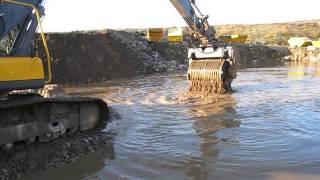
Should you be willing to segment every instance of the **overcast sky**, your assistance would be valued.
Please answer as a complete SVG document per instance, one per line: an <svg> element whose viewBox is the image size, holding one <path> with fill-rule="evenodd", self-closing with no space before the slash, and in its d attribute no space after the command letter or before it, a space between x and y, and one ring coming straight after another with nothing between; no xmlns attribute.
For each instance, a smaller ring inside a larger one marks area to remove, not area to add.
<svg viewBox="0 0 320 180"><path fill-rule="evenodd" d="M170 26L185 26L184 21L171 4L169 0L47 0L46 7L46 16L43 22L45 31L61 31L88 30L112 28L112 29L127 28L165 27ZM320 19L320 14L319 10L320 4L320 0L197 0L196 2L204 14L210 14L209 22L212 24L253 24L260 23L283 22L301 20Z"/></svg>

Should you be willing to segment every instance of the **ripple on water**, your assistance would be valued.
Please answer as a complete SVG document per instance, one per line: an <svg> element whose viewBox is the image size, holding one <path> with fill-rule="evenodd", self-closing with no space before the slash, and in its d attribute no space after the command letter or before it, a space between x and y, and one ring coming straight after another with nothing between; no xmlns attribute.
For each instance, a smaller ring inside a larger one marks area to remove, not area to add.
<svg viewBox="0 0 320 180"><path fill-rule="evenodd" d="M170 76L153 76L143 79L124 80L119 82L111 82L91 89L87 87L74 89L75 93L85 92L92 95L105 98L122 118L114 120L108 128L117 132L114 143L115 149L115 158L111 160L106 159L104 167L94 173L89 173L88 177L108 178L147 179L242 179L270 178L282 176L283 172L289 172L283 176L292 176L290 172L319 174L320 170L320 115L319 111L320 99L320 79L312 75L309 67L300 79L290 77L293 68L281 67L277 68L250 69L239 72L238 77L232 85L237 93L207 98L186 95L188 84L185 76L176 75Z"/></svg>

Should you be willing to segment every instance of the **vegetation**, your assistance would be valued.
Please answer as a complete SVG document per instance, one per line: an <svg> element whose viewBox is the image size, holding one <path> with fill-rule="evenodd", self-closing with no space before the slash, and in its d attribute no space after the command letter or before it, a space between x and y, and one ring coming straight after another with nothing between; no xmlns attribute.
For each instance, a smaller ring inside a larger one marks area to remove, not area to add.
<svg viewBox="0 0 320 180"><path fill-rule="evenodd" d="M300 36L304 37L308 37L315 40L320 38L320 20L315 20L311 21L303 21L287 23L265 24L243 25L221 25L215 26L218 36L222 35L239 34L248 34L248 43L257 44L261 44L260 43L268 45L287 45L287 40L291 37Z"/></svg>

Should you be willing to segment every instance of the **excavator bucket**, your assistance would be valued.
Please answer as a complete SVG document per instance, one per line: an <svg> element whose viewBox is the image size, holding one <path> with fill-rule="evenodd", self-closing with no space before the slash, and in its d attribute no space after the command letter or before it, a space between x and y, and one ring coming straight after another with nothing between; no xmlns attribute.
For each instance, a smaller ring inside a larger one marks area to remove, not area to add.
<svg viewBox="0 0 320 180"><path fill-rule="evenodd" d="M236 62L235 64L236 56L235 49L231 47L227 48L222 47L217 49L210 49L210 47L208 51L196 51L199 58L195 57L196 56L193 50L190 54L194 54L189 58L188 79L190 82L190 86L189 91L192 93L222 94L232 90L231 87L231 83L236 77Z"/></svg>
<svg viewBox="0 0 320 180"><path fill-rule="evenodd" d="M192 61L189 66L188 73L188 79L190 82L190 91L193 92L204 92L220 94L225 92L225 90L223 86L223 68L226 63L227 62L223 59L217 59L219 60L213 59L202 59L204 60L200 60Z"/></svg>

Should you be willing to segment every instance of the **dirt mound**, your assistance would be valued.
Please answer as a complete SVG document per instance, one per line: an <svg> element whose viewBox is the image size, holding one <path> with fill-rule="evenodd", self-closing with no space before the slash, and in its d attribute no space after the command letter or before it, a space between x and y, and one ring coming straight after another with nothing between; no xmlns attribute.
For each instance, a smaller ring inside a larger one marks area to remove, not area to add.
<svg viewBox="0 0 320 180"><path fill-rule="evenodd" d="M238 45L233 45L240 50L240 61L237 62L238 66L238 68L242 69L243 68L249 68L266 67L270 67L283 64L289 57L291 53L290 52L288 48L279 46L275 46L255 45Z"/></svg>
<svg viewBox="0 0 320 180"><path fill-rule="evenodd" d="M53 72L53 83L62 84L71 84L84 83L101 82L114 79L131 77L157 73L187 72L187 42L178 44L164 42L156 43L148 41L136 32L130 32L109 30L107 31L77 32L67 33L53 33L47 35L49 46L53 60L52 66ZM241 59L238 63L240 68L251 67L260 67L281 63L283 58L289 53L282 48L278 47L276 48L263 45L236 45L240 50ZM41 44L39 46L41 51Z"/></svg>
<svg viewBox="0 0 320 180"><path fill-rule="evenodd" d="M84 32L62 33L56 33L48 34L48 43L53 59L53 79L54 83L85 83L105 81L110 79L123 78L147 74L173 72L185 70L186 66L182 64L187 55L185 46L172 44L165 46L169 49L174 48L178 53L171 53L171 57L167 55L165 50L157 51L160 47L163 49L164 45L159 45L149 42L137 33L133 33L121 31L115 31L109 30L101 32Z"/></svg>

